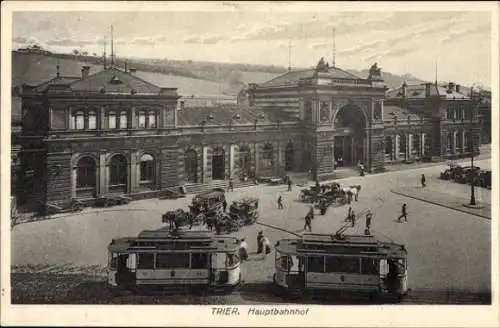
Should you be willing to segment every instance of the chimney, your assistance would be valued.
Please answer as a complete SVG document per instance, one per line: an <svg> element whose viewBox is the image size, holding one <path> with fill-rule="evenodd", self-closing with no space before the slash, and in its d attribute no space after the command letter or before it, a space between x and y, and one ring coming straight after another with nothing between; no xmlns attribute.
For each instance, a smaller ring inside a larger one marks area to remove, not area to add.
<svg viewBox="0 0 500 328"><path fill-rule="evenodd" d="M455 87L454 83L453 82L449 82L448 87L448 92L450 93L454 91Z"/></svg>
<svg viewBox="0 0 500 328"><path fill-rule="evenodd" d="M425 86L425 97L428 98L430 97L431 89L431 84L433 83L426 83Z"/></svg>
<svg viewBox="0 0 500 328"><path fill-rule="evenodd" d="M88 77L89 76L90 66L82 66L81 72L82 74L82 79L84 79Z"/></svg>
<svg viewBox="0 0 500 328"><path fill-rule="evenodd" d="M456 92L459 93L460 93L460 86L458 83L456 86Z"/></svg>
<svg viewBox="0 0 500 328"><path fill-rule="evenodd" d="M131 75L135 75L137 71L137 69L135 68L129 68L129 72Z"/></svg>

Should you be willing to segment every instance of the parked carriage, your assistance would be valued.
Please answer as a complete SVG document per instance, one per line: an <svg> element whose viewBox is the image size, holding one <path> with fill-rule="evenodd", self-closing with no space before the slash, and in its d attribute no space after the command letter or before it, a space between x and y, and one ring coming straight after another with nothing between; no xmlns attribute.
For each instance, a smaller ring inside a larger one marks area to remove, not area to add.
<svg viewBox="0 0 500 328"><path fill-rule="evenodd" d="M247 224L247 225L255 223L258 220L259 216L258 208L259 204L259 198L245 198L233 202L230 207L229 212L230 217L235 220L240 220L243 224Z"/></svg>
<svg viewBox="0 0 500 328"><path fill-rule="evenodd" d="M108 247L109 259L107 278L108 287L114 292L128 291L137 292L149 290L153 291L170 287L183 287L198 291L202 290L230 292L241 283L240 261L238 257L239 240L231 237L216 236L208 232L196 232L190 231L172 232L167 228L151 231L144 230L136 237L113 239Z"/></svg>
<svg viewBox="0 0 500 328"><path fill-rule="evenodd" d="M191 213L195 216L211 211L218 210L222 211L223 204L225 200L225 192L219 190L215 191L214 190L204 193L198 194L193 198L192 203L189 207Z"/></svg>
<svg viewBox="0 0 500 328"><path fill-rule="evenodd" d="M193 214L182 209L178 209L174 211L169 211L165 213L162 217L162 223L169 224L170 229L177 230L182 227L188 225L191 227L196 224L203 224L202 219L198 216L191 215Z"/></svg>

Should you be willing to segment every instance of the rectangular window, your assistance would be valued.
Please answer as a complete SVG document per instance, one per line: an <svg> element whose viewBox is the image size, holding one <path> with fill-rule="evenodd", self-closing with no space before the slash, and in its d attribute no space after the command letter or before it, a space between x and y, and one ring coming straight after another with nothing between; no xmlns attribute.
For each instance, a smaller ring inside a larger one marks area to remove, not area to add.
<svg viewBox="0 0 500 328"><path fill-rule="evenodd" d="M452 135L451 133L447 133L447 143L446 148L447 152L451 152L452 150Z"/></svg>
<svg viewBox="0 0 500 328"><path fill-rule="evenodd" d="M393 146L392 137L390 136L386 136L385 141L385 154L392 154L393 150Z"/></svg>
<svg viewBox="0 0 500 328"><path fill-rule="evenodd" d="M120 129L127 129L127 125L128 121L127 113L125 112L121 112L120 115Z"/></svg>
<svg viewBox="0 0 500 328"><path fill-rule="evenodd" d="M156 128L156 113L152 112L150 112L149 115L149 120L148 125L149 123L149 128Z"/></svg>
<svg viewBox="0 0 500 328"><path fill-rule="evenodd" d="M360 259L353 257L326 257L326 272L331 272L352 273L360 273Z"/></svg>
<svg viewBox="0 0 500 328"><path fill-rule="evenodd" d="M379 260L374 258L362 258L361 261L361 273L364 274L378 274L379 272Z"/></svg>
<svg viewBox="0 0 500 328"><path fill-rule="evenodd" d="M83 130L84 128L84 117L83 113L77 113L74 118L75 120L75 125L74 123L75 129L79 130Z"/></svg>
<svg viewBox="0 0 500 328"><path fill-rule="evenodd" d="M421 135L419 134L413 134L412 137L412 152L415 154L420 155L420 151L421 149L420 145L421 143L421 139L420 141Z"/></svg>
<svg viewBox="0 0 500 328"><path fill-rule="evenodd" d="M308 267L308 271L310 272L323 273L324 271L324 257L322 256L309 256L307 259Z"/></svg>
<svg viewBox="0 0 500 328"><path fill-rule="evenodd" d="M154 267L154 253L139 253L138 256L138 268L141 269L153 269Z"/></svg>
<svg viewBox="0 0 500 328"><path fill-rule="evenodd" d="M110 112L108 115L108 128L111 129L116 129L116 114L114 112Z"/></svg>
<svg viewBox="0 0 500 328"><path fill-rule="evenodd" d="M145 128L146 126L146 116L144 112L139 112L138 115L138 127L141 128Z"/></svg>
<svg viewBox="0 0 500 328"><path fill-rule="evenodd" d="M156 268L189 268L190 263L189 254L187 253L158 253L156 256Z"/></svg>
<svg viewBox="0 0 500 328"><path fill-rule="evenodd" d="M88 129L92 130L96 129L97 125L96 120L96 114L94 112L90 112L88 118Z"/></svg>
<svg viewBox="0 0 500 328"><path fill-rule="evenodd" d="M192 253L191 258L191 268L194 269L204 269L208 268L208 254L204 253Z"/></svg>

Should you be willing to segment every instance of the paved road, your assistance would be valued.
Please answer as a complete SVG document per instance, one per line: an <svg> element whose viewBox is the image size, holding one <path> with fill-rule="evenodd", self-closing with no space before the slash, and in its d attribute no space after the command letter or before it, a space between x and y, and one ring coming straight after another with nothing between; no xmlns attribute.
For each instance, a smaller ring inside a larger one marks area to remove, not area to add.
<svg viewBox="0 0 500 328"><path fill-rule="evenodd" d="M338 180L343 185L362 185L359 201L353 205L355 211L370 209L376 213L372 223L373 231L378 236L406 244L409 251L409 285L414 291L447 290L482 292L490 290L491 250L490 220L391 193L390 190L401 186L416 185L422 172L426 175L429 189L464 197L469 193L467 186L438 180L439 173L447 166L443 164L439 166ZM12 266L38 265L46 267L48 271L66 264L72 267L104 267L107 262L107 245L112 238L118 236L134 236L144 229L153 229L161 227L161 214L167 210L185 207L190 202L189 198L174 200L146 200L132 203L128 205L98 212L94 209L89 209L79 214L47 221L16 226L12 232ZM277 226L293 232L302 232L308 205L297 201L299 187L288 193L285 186L256 186L228 193L228 201L247 196L258 196L261 200L261 223L268 225ZM266 258L250 253L250 261L243 264L242 270L247 284L265 285L271 280L274 269L274 258L272 254ZM348 209L344 207L329 208L326 216L317 215L313 223L313 232L335 232L342 224ZM247 236L250 249L255 251L257 231L262 230L273 241L291 236L285 232L257 224L242 229L237 235L241 237ZM408 223L397 223L396 219L404 202L408 204ZM479 201L491 203L490 191L478 188L476 197ZM276 203L279 194L284 198L285 210L278 210ZM489 159L477 163L484 169L490 166ZM364 220L354 229L361 232ZM242 293L232 300L237 302L244 297Z"/></svg>

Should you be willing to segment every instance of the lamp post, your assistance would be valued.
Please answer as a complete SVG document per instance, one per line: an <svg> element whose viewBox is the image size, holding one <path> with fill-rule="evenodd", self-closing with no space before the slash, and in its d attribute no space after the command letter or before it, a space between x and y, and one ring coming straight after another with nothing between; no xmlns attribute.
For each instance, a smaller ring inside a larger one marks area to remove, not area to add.
<svg viewBox="0 0 500 328"><path fill-rule="evenodd" d="M474 144L473 131L473 127L474 109L472 109L471 112L471 116L470 137L470 142L471 148L470 146L471 154L471 174L473 174L474 162ZM470 201L469 205L474 206L476 205L475 192L475 180L473 177L471 180L471 194Z"/></svg>

